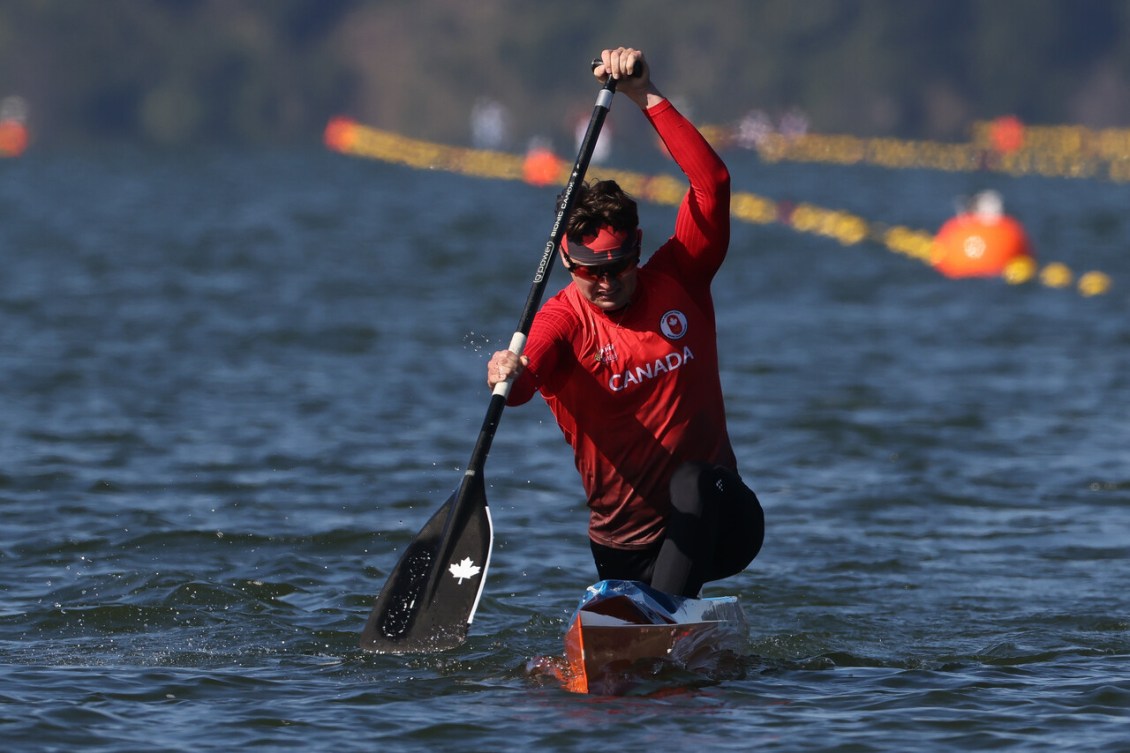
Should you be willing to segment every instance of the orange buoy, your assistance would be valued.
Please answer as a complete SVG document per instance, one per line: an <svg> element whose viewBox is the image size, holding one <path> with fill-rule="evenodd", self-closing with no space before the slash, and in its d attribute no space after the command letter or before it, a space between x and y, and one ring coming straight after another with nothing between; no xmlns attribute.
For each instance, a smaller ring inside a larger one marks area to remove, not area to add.
<svg viewBox="0 0 1130 753"><path fill-rule="evenodd" d="M953 278L1001 276L1017 260L1033 258L1031 245L1023 226L1015 219L1004 214L1000 195L993 191L986 191L975 196L969 211L952 218L941 227L934 239L931 251L931 265L947 277Z"/></svg>
<svg viewBox="0 0 1130 753"><path fill-rule="evenodd" d="M29 107L27 103L21 96L13 95L0 99L0 158L9 157L17 157L24 153L28 147L30 138L29 130L27 126Z"/></svg>
<svg viewBox="0 0 1130 753"><path fill-rule="evenodd" d="M323 137L325 145L331 150L348 154L355 141L357 128L356 122L343 116L338 116L330 119L324 131Z"/></svg>
<svg viewBox="0 0 1130 753"><path fill-rule="evenodd" d="M552 185L558 182L562 174L563 162L550 149L542 147L534 147L527 154L523 163L523 179L528 183L538 186Z"/></svg>
<svg viewBox="0 0 1130 753"><path fill-rule="evenodd" d="M26 126L21 122L13 120L0 121L0 157L18 157L26 150L29 140Z"/></svg>
<svg viewBox="0 0 1130 753"><path fill-rule="evenodd" d="M995 119L990 125L989 137L993 149L1000 154L1008 154L1018 151L1024 146L1025 138L1025 127L1021 120L1014 116L1005 116Z"/></svg>

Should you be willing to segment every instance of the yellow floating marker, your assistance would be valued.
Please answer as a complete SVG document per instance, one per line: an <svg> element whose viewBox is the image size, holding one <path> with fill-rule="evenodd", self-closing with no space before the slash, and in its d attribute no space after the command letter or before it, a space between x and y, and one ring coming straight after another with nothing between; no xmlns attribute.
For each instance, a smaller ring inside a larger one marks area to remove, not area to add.
<svg viewBox="0 0 1130 753"><path fill-rule="evenodd" d="M1055 262L1046 265L1040 273L1040 280L1045 286L1055 288L1063 288L1069 286L1073 280L1073 275L1070 269L1062 263Z"/></svg>
<svg viewBox="0 0 1130 753"><path fill-rule="evenodd" d="M1079 280L1078 289L1081 294L1088 297L1104 294L1109 291L1112 283L1110 278L1107 274L1097 271L1091 271L1082 275Z"/></svg>
<svg viewBox="0 0 1130 753"><path fill-rule="evenodd" d="M1032 280L1036 272L1037 266L1033 258L1029 256L1025 256L1013 260L1007 264L1003 272L1003 277L1007 283L1015 285L1023 284Z"/></svg>
<svg viewBox="0 0 1130 753"><path fill-rule="evenodd" d="M736 193L732 196L731 211L734 216L747 222L762 224L769 224L777 221L779 217L779 210L776 202L762 197L747 193Z"/></svg>
<svg viewBox="0 0 1130 753"><path fill-rule="evenodd" d="M924 232L911 229L904 226L896 226L887 230L882 237L882 242L891 250L919 260L925 262L929 262L934 239Z"/></svg>

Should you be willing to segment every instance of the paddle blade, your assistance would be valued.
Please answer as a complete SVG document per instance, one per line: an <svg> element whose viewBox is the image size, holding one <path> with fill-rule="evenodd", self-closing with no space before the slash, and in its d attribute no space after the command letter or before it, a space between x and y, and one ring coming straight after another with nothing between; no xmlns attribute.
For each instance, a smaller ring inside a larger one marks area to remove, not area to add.
<svg viewBox="0 0 1130 753"><path fill-rule="evenodd" d="M360 648L377 653L432 653L456 647L465 640L485 583L493 542L493 528L480 474L465 477L464 483L433 516L405 551L376 600L361 636Z"/></svg>

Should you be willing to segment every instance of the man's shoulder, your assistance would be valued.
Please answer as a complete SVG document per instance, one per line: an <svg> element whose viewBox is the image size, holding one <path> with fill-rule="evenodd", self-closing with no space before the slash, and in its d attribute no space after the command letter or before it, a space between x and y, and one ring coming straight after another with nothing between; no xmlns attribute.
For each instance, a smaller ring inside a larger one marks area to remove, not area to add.
<svg viewBox="0 0 1130 753"><path fill-rule="evenodd" d="M535 323L547 331L568 332L572 326L580 317L577 308L575 287L570 285L555 294L545 301L539 310L535 318Z"/></svg>
<svg viewBox="0 0 1130 753"><path fill-rule="evenodd" d="M575 315L576 301L578 294L576 287L572 285L568 285L546 300L539 313L552 312L562 315L571 314Z"/></svg>
<svg viewBox="0 0 1130 753"><path fill-rule="evenodd" d="M712 269L704 280L699 278L704 274L704 264L683 251L680 256L680 248L676 239L671 239L655 252L641 268L640 273L654 279L654 284L672 284L682 289L705 283L708 288L713 274Z"/></svg>

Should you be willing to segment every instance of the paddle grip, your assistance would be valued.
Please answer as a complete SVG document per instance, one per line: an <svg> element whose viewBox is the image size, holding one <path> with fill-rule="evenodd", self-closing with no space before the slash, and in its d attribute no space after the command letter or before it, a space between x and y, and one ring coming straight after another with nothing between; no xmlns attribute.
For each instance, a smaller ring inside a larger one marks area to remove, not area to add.
<svg viewBox="0 0 1130 753"><path fill-rule="evenodd" d="M591 63L591 70L595 71L597 67L603 64L602 58L594 58ZM632 78L638 78L641 74L641 70L637 66L633 65L633 68L629 75Z"/></svg>

